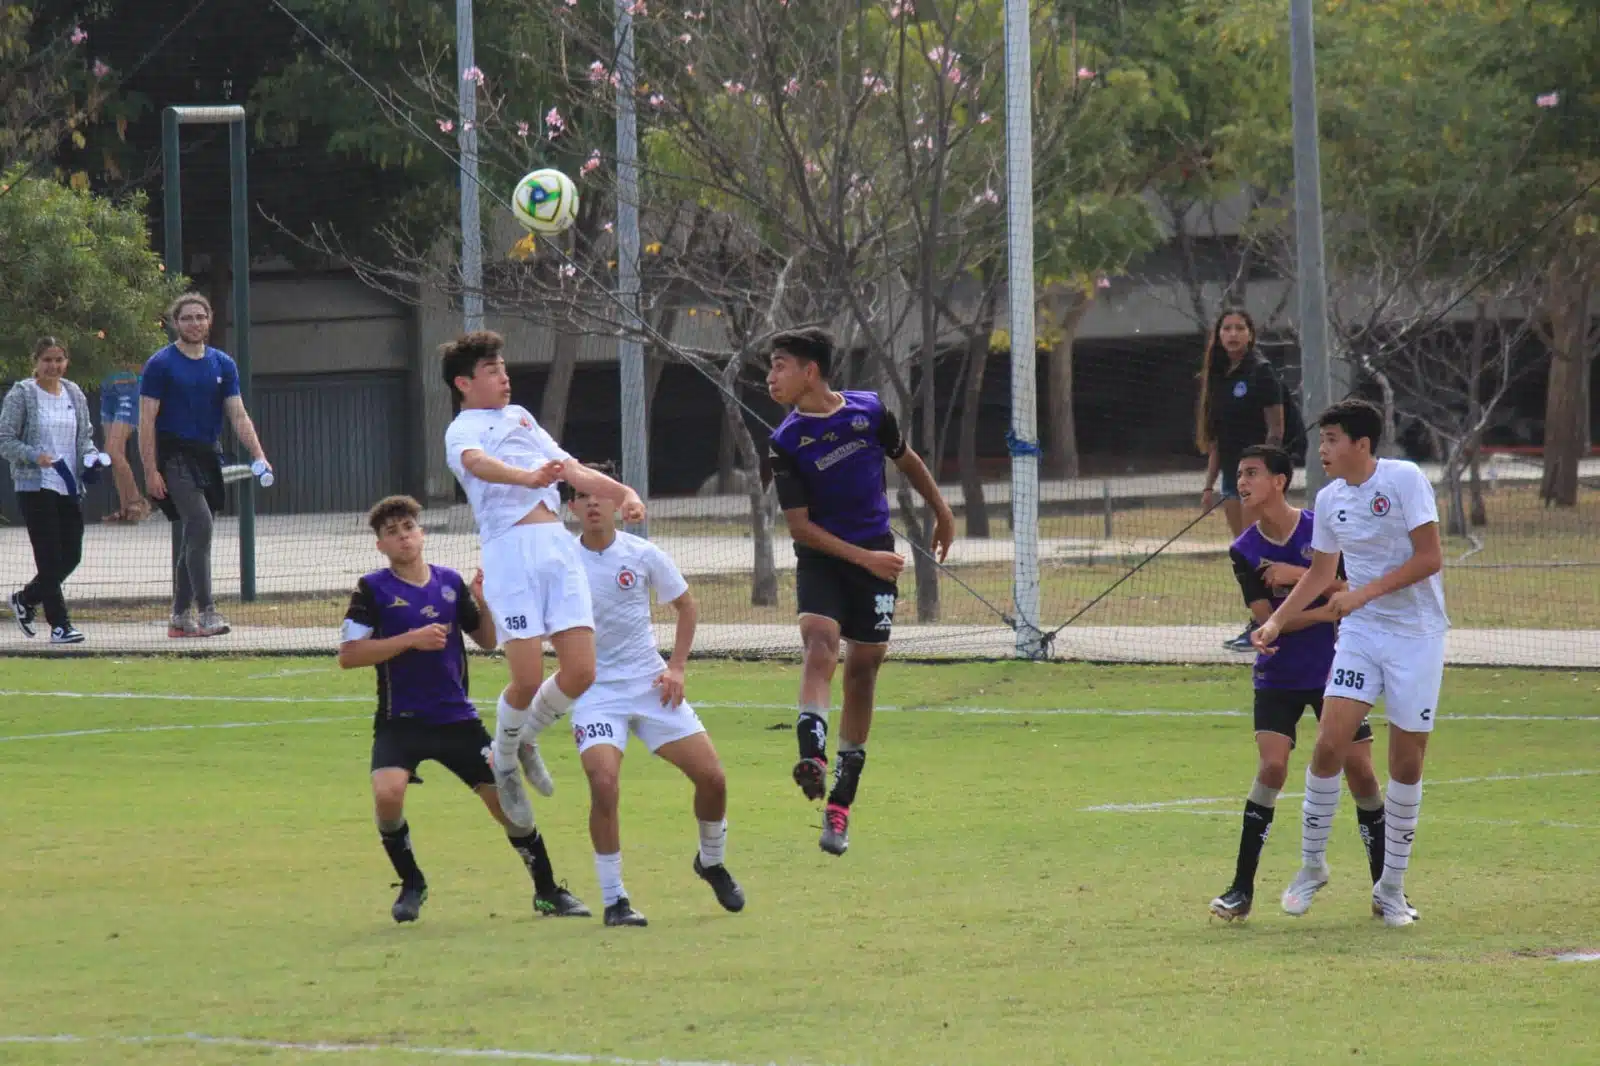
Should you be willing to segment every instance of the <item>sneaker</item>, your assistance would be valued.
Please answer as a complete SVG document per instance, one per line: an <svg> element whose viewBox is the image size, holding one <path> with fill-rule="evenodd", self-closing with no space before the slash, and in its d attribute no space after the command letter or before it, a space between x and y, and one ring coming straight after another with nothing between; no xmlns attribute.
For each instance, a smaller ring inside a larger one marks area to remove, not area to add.
<svg viewBox="0 0 1600 1066"><path fill-rule="evenodd" d="M591 917L591 910L576 897L563 885L558 886L548 895L541 894L536 891L533 901L535 913L545 916L568 917Z"/></svg>
<svg viewBox="0 0 1600 1066"><path fill-rule="evenodd" d="M1242 920L1250 914L1252 905L1252 894L1238 888L1230 887L1225 893L1210 902L1210 913L1226 921Z"/></svg>
<svg viewBox="0 0 1600 1066"><path fill-rule="evenodd" d="M824 851L837 856L844 854L848 847L848 832L849 812L848 808L829 803L826 808L824 816L825 824L819 840L819 847Z"/></svg>
<svg viewBox="0 0 1600 1066"><path fill-rule="evenodd" d="M621 897L615 902L607 906L604 911L604 924L609 927L633 926L638 927L648 926L648 922L644 915L634 909L627 897Z"/></svg>
<svg viewBox="0 0 1600 1066"><path fill-rule="evenodd" d="M402 884L400 892L391 909L392 919L398 923L405 923L417 920L420 910L428 895L427 884L420 882L408 882Z"/></svg>
<svg viewBox="0 0 1600 1066"><path fill-rule="evenodd" d="M533 827L534 815L516 765L502 767L498 761L498 752L491 750L489 764L493 774L502 812L513 825L520 827Z"/></svg>
<svg viewBox="0 0 1600 1066"><path fill-rule="evenodd" d="M231 627L213 607L200 612L195 635L199 637L210 637L224 635L231 632Z"/></svg>
<svg viewBox="0 0 1600 1066"><path fill-rule="evenodd" d="M823 798L826 791L827 764L825 759L812 757L799 759L793 770L793 778L808 800L815 801Z"/></svg>
<svg viewBox="0 0 1600 1066"><path fill-rule="evenodd" d="M550 797L554 790L553 780L543 761L537 741L533 739L526 739L521 742L518 749L518 757L525 779L541 796Z"/></svg>
<svg viewBox="0 0 1600 1066"><path fill-rule="evenodd" d="M1379 884L1374 886L1372 896L1372 912L1374 916L1382 918L1388 927L1401 927L1411 924L1420 919L1420 913L1410 904L1408 899L1402 892L1397 899Z"/></svg>
<svg viewBox="0 0 1600 1066"><path fill-rule="evenodd" d="M1239 652L1252 652L1256 650L1250 639L1251 635L1258 626L1252 621L1241 634L1223 642L1223 647L1228 650Z"/></svg>
<svg viewBox="0 0 1600 1066"><path fill-rule="evenodd" d="M53 627L51 631L50 642L55 645L77 644L85 642L85 635L74 626L69 623L64 626Z"/></svg>
<svg viewBox="0 0 1600 1066"><path fill-rule="evenodd" d="M1330 877L1328 868L1324 866L1319 868L1302 867L1297 873L1289 886L1284 890L1281 900L1282 908L1286 913L1297 916L1308 913L1317 892L1328 884Z"/></svg>
<svg viewBox="0 0 1600 1066"><path fill-rule="evenodd" d="M173 614L169 623L168 638L187 638L200 636L198 626L192 613L187 612L182 614Z"/></svg>
<svg viewBox="0 0 1600 1066"><path fill-rule="evenodd" d="M17 623L26 637L31 638L37 634L34 625L36 614L36 608L24 603L20 591L11 595L10 602Z"/></svg>
<svg viewBox="0 0 1600 1066"><path fill-rule="evenodd" d="M697 853L693 862L694 873L711 886L720 905L727 911L736 913L742 910L746 902L743 890L723 864L705 866Z"/></svg>

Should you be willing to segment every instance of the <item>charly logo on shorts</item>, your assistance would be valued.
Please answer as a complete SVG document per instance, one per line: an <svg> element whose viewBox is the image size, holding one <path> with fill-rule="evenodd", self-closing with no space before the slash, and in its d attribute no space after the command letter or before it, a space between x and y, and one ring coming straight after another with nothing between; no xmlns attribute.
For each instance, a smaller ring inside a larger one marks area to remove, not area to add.
<svg viewBox="0 0 1600 1066"><path fill-rule="evenodd" d="M1371 512L1374 516L1381 517L1385 516L1391 510L1391 501L1387 496L1380 492L1373 497L1370 504L1370 508Z"/></svg>
<svg viewBox="0 0 1600 1066"><path fill-rule="evenodd" d="M441 594L443 599L448 603L454 603L457 599L457 593L453 587L446 586L442 590Z"/></svg>
<svg viewBox="0 0 1600 1066"><path fill-rule="evenodd" d="M1247 382L1241 380L1233 386L1232 393L1235 398L1242 398L1247 394L1248 390Z"/></svg>
<svg viewBox="0 0 1600 1066"><path fill-rule="evenodd" d="M638 575L626 566L618 572L616 580L618 587L624 590L630 590L634 588L638 581Z"/></svg>
<svg viewBox="0 0 1600 1066"><path fill-rule="evenodd" d="M859 414L852 418L851 423L852 429L857 432L862 432L866 431L869 425L869 420L865 415Z"/></svg>

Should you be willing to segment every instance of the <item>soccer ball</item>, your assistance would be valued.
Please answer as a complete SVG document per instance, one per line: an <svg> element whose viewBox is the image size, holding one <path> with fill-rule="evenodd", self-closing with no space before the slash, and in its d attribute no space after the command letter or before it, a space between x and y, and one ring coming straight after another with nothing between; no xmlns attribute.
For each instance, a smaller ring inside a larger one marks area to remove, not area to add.
<svg viewBox="0 0 1600 1066"><path fill-rule="evenodd" d="M522 178L516 186L512 196L512 210L520 223L535 233L550 235L561 233L568 229L575 220L579 204L578 192L572 180L559 170L547 168L535 171Z"/></svg>

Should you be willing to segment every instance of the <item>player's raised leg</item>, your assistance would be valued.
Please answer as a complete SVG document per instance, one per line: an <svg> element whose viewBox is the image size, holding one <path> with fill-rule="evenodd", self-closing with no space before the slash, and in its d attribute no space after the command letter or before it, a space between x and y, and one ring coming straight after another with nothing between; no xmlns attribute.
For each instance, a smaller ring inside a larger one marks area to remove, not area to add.
<svg viewBox="0 0 1600 1066"><path fill-rule="evenodd" d="M834 773L834 783L824 813L824 826L818 845L830 854L841 855L848 849L848 830L850 814L867 758L867 742L872 722L877 677L887 651L887 643L865 643L851 640L846 643L843 675L840 738Z"/></svg>
<svg viewBox="0 0 1600 1066"><path fill-rule="evenodd" d="M426 880L413 854L410 832L404 813L404 798L413 768L387 766L373 769L371 776L374 797L375 819L384 849L400 881L400 892L391 909L391 915L396 922L405 923L417 920L428 893Z"/></svg>
<svg viewBox="0 0 1600 1066"><path fill-rule="evenodd" d="M695 788L693 807L698 826L699 846L692 865L695 873L710 885L720 905L731 913L743 910L746 894L726 866L727 806L727 785L723 767L708 734L702 731L659 745L654 753L684 772ZM685 703L679 710L693 716Z"/></svg>
<svg viewBox="0 0 1600 1066"><path fill-rule="evenodd" d="M793 771L794 780L808 800L821 800L826 791L828 718L832 681L839 659L840 630L838 620L821 614L803 613L799 617L802 646L802 673L796 729L799 757Z"/></svg>

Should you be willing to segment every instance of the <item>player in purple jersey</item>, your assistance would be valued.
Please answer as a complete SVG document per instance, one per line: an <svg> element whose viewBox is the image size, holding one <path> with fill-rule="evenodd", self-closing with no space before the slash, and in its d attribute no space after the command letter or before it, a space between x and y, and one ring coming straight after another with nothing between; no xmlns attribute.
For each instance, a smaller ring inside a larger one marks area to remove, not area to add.
<svg viewBox="0 0 1600 1066"><path fill-rule="evenodd" d="M1308 707L1320 721L1325 686L1335 651L1336 624L1325 595L1343 587L1342 571L1339 580L1284 626L1283 635L1272 652L1258 655L1254 669L1254 726L1259 759L1256 776L1246 801L1234 879L1229 888L1210 903L1211 914L1229 921L1245 918L1251 911L1256 871L1274 816L1276 800L1286 781L1288 757L1295 746L1298 722ZM1284 497L1295 471L1289 454L1276 447L1261 445L1244 448L1237 469L1237 492L1251 523L1229 548L1235 577L1256 622L1266 621L1306 571L1312 552L1313 512L1292 507ZM1360 722L1343 766L1356 807L1358 826L1374 883L1384 871L1383 797L1372 765L1370 723Z"/></svg>
<svg viewBox="0 0 1600 1066"><path fill-rule="evenodd" d="M820 848L837 856L847 850L849 815L865 760L877 676L887 650L904 560L894 549L885 484L885 460L895 463L936 515L930 549L942 563L954 537L954 518L924 462L906 444L895 419L874 392L834 391L829 384L835 342L823 329L803 329L774 337L767 383L772 399L793 409L770 437L768 462L797 556L796 590L804 659L796 728L800 756L792 775L809 800L823 798L827 768L827 714L841 637L846 643L839 745L833 788L828 796Z"/></svg>
<svg viewBox="0 0 1600 1066"><path fill-rule="evenodd" d="M370 760L376 819L385 850L402 884L391 913L396 922L416 921L429 890L414 855L404 809L405 792L420 762L431 759L442 764L478 794L533 877L535 912L546 915L589 917L589 910L556 881L543 839L534 825L515 825L503 812L488 757L492 741L468 696L465 633L487 651L496 647L496 628L483 600L481 572L469 587L455 571L425 563L419 503L407 496L382 499L369 513L369 523L390 566L360 578L342 627L338 659L341 668L376 667L378 705Z"/></svg>

